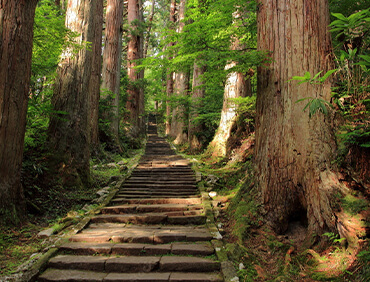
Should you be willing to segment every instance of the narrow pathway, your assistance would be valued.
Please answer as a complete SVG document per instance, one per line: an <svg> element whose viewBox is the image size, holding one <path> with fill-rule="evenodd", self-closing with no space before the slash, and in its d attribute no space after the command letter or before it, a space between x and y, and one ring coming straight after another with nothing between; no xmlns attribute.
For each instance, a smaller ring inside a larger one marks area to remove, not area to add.
<svg viewBox="0 0 370 282"><path fill-rule="evenodd" d="M92 218L88 227L70 238L70 242L61 246L58 255L49 261L47 270L39 277L38 281L181 281L223 281L220 271L220 263L216 261L216 255L211 243L212 236L205 225L206 219L197 187L194 174L186 160L174 153L165 139L158 137L156 124L151 120L148 127L148 139L145 154L131 176L123 185L109 206L102 209L100 214Z"/></svg>

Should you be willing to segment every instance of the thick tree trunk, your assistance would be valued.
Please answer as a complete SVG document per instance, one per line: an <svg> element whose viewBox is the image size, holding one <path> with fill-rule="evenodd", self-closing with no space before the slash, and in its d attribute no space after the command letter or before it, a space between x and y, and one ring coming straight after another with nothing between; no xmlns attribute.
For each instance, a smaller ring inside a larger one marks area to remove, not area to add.
<svg viewBox="0 0 370 282"><path fill-rule="evenodd" d="M169 135L171 131L171 110L170 100L173 95L174 89L174 85L173 72L169 69L167 69L166 90L167 97L166 106L166 132L165 130L166 135ZM176 20L176 0L171 0L170 7L170 29L174 29L175 24ZM170 48L175 44L172 42L168 44L169 49ZM170 55L168 59L171 60L174 58Z"/></svg>
<svg viewBox="0 0 370 282"><path fill-rule="evenodd" d="M92 62L92 71L90 80L89 91L89 108L90 120L90 143L91 153L96 154L99 150L99 132L98 128L99 112L100 88L101 77L102 63L102 58L101 54L102 46L103 13L104 8L103 5L103 0L97 0L92 2L93 6L94 22L94 40L92 43L92 51L93 55Z"/></svg>
<svg viewBox="0 0 370 282"><path fill-rule="evenodd" d="M48 135L50 144L50 173L57 173L62 177L63 185L72 186L88 185L89 181L89 158L90 154L89 149L89 111L89 85L92 69L92 52L85 46L74 55L72 50L66 50L57 70L57 75L52 103L56 111L63 111L69 113L65 115L52 116L50 122ZM81 43L93 42L94 31L93 16L91 8L91 1L87 0L69 0L66 15L66 27L80 34L79 39Z"/></svg>
<svg viewBox="0 0 370 282"><path fill-rule="evenodd" d="M104 46L102 76L102 90L104 94L104 99L106 99L111 110L106 113L104 118L110 122L110 130L109 134L112 138L114 143L119 147L119 124L120 120L119 109L120 83L121 58L122 48L122 33L121 28L123 21L123 0L108 0L107 4L106 15L105 42Z"/></svg>
<svg viewBox="0 0 370 282"><path fill-rule="evenodd" d="M205 90L202 76L205 72L207 68L203 65L199 64L204 63L198 59L194 63L193 75L192 88L192 102L189 120L189 128L188 132L189 136L189 145L191 150L198 151L201 149L202 145L201 140L200 141L197 135L203 131L203 124L195 124L194 121L198 116L198 112L202 105L202 100L205 95Z"/></svg>
<svg viewBox="0 0 370 282"><path fill-rule="evenodd" d="M128 0L128 23L130 27L128 47L127 58L127 64L128 76L130 85L129 85L127 101L126 106L128 112L128 116L126 120L130 125L129 134L135 137L139 136L141 130L140 127L141 126L140 115L142 108L141 104L143 99L141 98L142 94L140 87L137 83L141 77L141 73L134 68L137 66L137 60L141 58L141 38L139 34L137 23L140 19L139 0Z"/></svg>
<svg viewBox="0 0 370 282"><path fill-rule="evenodd" d="M29 86L31 71L31 66L33 35L33 27L35 11L37 0L0 0L0 116L0 222L9 223L18 223L25 216L25 205L23 191L21 183L21 170L28 98L29 92Z"/></svg>
<svg viewBox="0 0 370 282"><path fill-rule="evenodd" d="M288 82L295 75L302 75L308 71L313 75L321 71L327 71L331 64L331 39L328 29L329 19L328 0L269 1L263 0L259 2L258 21L258 50L271 50L271 62L258 69L258 80L255 163L258 186L262 193L267 221L275 231L282 233L287 229L289 222L299 216L307 216L309 234L322 234L325 230L335 230L335 218L330 205L330 194L338 184L335 176L330 170L331 161L336 148L328 116L317 114L310 119L308 112L303 112L304 103L296 103L297 100L308 97L319 98L329 101L330 97L330 82L320 85L305 84L298 86L297 82Z"/></svg>
<svg viewBox="0 0 370 282"><path fill-rule="evenodd" d="M233 72L228 75L225 86L223 102L223 106L221 114L220 124L212 141L209 146L212 151L212 156L217 157L225 157L227 153L227 143L231 134L231 131L238 117L237 110L239 106L232 101L233 98L252 96L251 89L251 84L250 79L246 79L245 75L241 73L237 72ZM225 67L225 69L229 69L235 66L236 64L234 61Z"/></svg>
<svg viewBox="0 0 370 282"><path fill-rule="evenodd" d="M172 110L171 127L170 134L174 139L174 144L181 144L185 143L188 139L187 128L188 124L188 120L186 112L186 107L180 104ZM183 70L179 71L175 74L174 87L174 92L177 97L181 98L181 96L187 96L189 89L189 82L190 70ZM177 32L182 33L185 26L185 21L184 23L185 16L186 4L186 0L180 0L178 19L179 24L178 27Z"/></svg>

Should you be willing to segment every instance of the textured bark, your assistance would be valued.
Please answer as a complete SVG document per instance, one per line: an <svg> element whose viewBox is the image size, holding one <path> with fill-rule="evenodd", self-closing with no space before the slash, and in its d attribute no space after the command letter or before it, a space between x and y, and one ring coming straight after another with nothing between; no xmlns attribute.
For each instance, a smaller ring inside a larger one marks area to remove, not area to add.
<svg viewBox="0 0 370 282"><path fill-rule="evenodd" d="M192 88L192 111L190 111L189 124L189 128L188 132L189 136L189 145L191 150L200 150L202 146L201 140L198 139L198 134L202 132L204 128L202 124L194 124L194 119L198 116L198 112L202 105L202 100L205 95L205 90L203 81L202 76L206 70L206 66L200 65L201 61L197 59L194 63L193 75Z"/></svg>
<svg viewBox="0 0 370 282"><path fill-rule="evenodd" d="M172 110L171 125L170 136L174 138L174 144L181 144L185 143L188 139L187 129L188 121L186 113L186 109L184 105L179 105ZM190 70L183 69L185 70L178 71L175 75L174 84L174 93L177 97L186 96L188 95L189 87L189 76ZM179 6L178 21L179 23L177 31L178 33L182 33L185 26L185 21L184 23L185 16L186 4L186 0L181 0Z"/></svg>
<svg viewBox="0 0 370 282"><path fill-rule="evenodd" d="M37 0L0 0L0 116L0 221L7 222L18 223L22 219L25 214L25 205L23 191L21 183L21 170L28 98L31 69L31 65L33 34L33 27L34 17Z"/></svg>
<svg viewBox="0 0 370 282"><path fill-rule="evenodd" d="M101 49L102 51L102 40L103 18L103 0L97 0L92 2L93 6L94 22L94 40L92 43L92 51L93 55L92 62L92 71L90 80L89 91L89 95L90 133L90 147L92 153L97 153L99 150L99 134L98 129L99 111L100 89L102 62Z"/></svg>
<svg viewBox="0 0 370 282"><path fill-rule="evenodd" d="M224 91L223 106L221 113L221 117L219 126L213 139L210 145L212 152L212 156L218 157L222 157L226 156L227 150L227 144L231 134L231 131L238 117L237 112L238 106L230 99L241 97L251 96L251 84L250 79L246 79L245 75L237 72L233 72L228 75L226 82ZM225 67L225 69L229 69L235 66L236 64L234 61Z"/></svg>
<svg viewBox="0 0 370 282"><path fill-rule="evenodd" d="M128 116L126 120L130 125L129 134L136 137L140 134L141 130L141 119L140 114L144 107L140 104L143 102L142 91L137 83L142 76L141 72L140 72L134 68L137 66L137 62L141 57L142 43L142 39L135 25L132 23L140 20L140 16L139 1L137 0L128 0L128 23L131 29L132 29L129 33L129 37L127 57L127 66L128 76L130 84L128 91L128 96L127 100L126 107L128 111Z"/></svg>
<svg viewBox="0 0 370 282"><path fill-rule="evenodd" d="M146 58L147 56L148 49L149 45L150 37L150 33L152 28L152 24L154 16L155 0L152 0L151 7L151 11L148 20L147 37L146 35L145 41L143 53L143 58Z"/></svg>
<svg viewBox="0 0 370 282"><path fill-rule="evenodd" d="M123 0L108 0L107 5L106 16L105 40L103 57L102 80L102 90L104 94L104 99L106 99L111 107L109 112L105 113L104 118L110 122L110 130L109 134L112 138L114 143L119 147L119 124L120 120L119 109L120 79L122 44L122 33L121 28L123 21Z"/></svg>
<svg viewBox="0 0 370 282"><path fill-rule="evenodd" d="M258 23L258 50L266 50L271 51L271 62L258 69L258 81L256 131L256 148L255 152L256 174L258 185L262 193L267 221L279 234L287 229L290 220L298 215L307 215L309 234L315 233L320 234L326 230L335 230L335 218L330 205L330 194L338 184L336 177L330 170L331 162L335 148L334 138L329 122L329 117L322 114L317 114L310 119L308 112L303 112L304 103L296 103L297 100L308 97L320 98L326 100L330 99L330 82L320 85L305 84L298 86L298 82L287 82L295 75L302 75L308 70L312 75L322 71L327 71L331 63L331 39L328 30L329 18L328 1L319 0L307 1L302 0L292 1L271 1L263 0L259 2Z"/></svg>
<svg viewBox="0 0 370 282"><path fill-rule="evenodd" d="M58 173L62 178L64 185L71 186L88 185L89 179L89 120L89 85L92 69L92 51L84 47L75 54L71 50L65 50L63 57L58 67L57 74L52 102L55 110L67 112L67 115L55 116L51 117L48 134L50 145L50 173ZM93 43L94 29L91 0L69 0L66 13L66 27L80 34L79 40L83 43L87 41Z"/></svg>
<svg viewBox="0 0 370 282"><path fill-rule="evenodd" d="M172 73L170 69L167 70L166 89L167 98L166 105L166 135L169 135L171 131L171 112L170 99L172 96L174 91L174 87L173 72ZM173 29L176 21L176 0L171 0L170 7L170 28ZM168 44L168 48L171 48L174 44L174 42L172 42ZM174 58L170 55L168 59L171 60Z"/></svg>

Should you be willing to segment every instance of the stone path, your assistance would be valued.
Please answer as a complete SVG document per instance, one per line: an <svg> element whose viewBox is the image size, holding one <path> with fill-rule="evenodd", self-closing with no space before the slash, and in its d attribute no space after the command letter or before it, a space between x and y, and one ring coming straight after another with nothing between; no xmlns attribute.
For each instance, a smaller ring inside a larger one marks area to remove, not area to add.
<svg viewBox="0 0 370 282"><path fill-rule="evenodd" d="M165 139L158 137L155 123L151 121L148 127L148 141L145 154L131 176L123 185L109 206L102 209L100 214L92 218L88 227L70 238L70 242L61 246L58 255L49 261L47 270L37 280L41 281L183 281L223 281L220 271L220 264L216 259L215 251L210 241L214 239L205 225L206 219L203 209L201 197L197 188L194 174L186 160L174 153Z"/></svg>

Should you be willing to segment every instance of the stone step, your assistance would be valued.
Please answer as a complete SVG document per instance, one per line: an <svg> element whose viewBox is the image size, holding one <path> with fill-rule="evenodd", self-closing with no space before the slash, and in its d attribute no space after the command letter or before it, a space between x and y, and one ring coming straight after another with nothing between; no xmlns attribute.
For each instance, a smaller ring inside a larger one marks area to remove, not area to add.
<svg viewBox="0 0 370 282"><path fill-rule="evenodd" d="M151 178L137 177L132 177L126 181L125 184L136 184L140 183L151 184L170 184L168 185L177 184L194 184L195 182L195 177L190 177L184 178L186 177L178 178L174 178L160 177L162 178L156 177Z"/></svg>
<svg viewBox="0 0 370 282"><path fill-rule="evenodd" d="M146 273L155 271L160 272L212 272L220 270L220 264L219 262L208 259L196 257L176 256L118 256L106 257L108 256L64 255L59 255L49 260L48 265L49 268L75 270L93 270L99 272L114 272L118 273L133 272L142 272Z"/></svg>
<svg viewBox="0 0 370 282"><path fill-rule="evenodd" d="M204 224L207 218L203 215L190 215L191 211L188 212L178 212L156 213L131 214L105 215L99 215L91 218L91 223L120 223L143 224L179 224L183 225L194 224ZM182 213L182 215L179 214Z"/></svg>
<svg viewBox="0 0 370 282"><path fill-rule="evenodd" d="M160 191L147 190L143 190L141 191L137 189L130 190L128 189L121 189L117 196L119 197L136 196L154 197L152 196L161 197L173 197L188 196L192 196L197 193L197 190L185 191L184 192L178 191L178 192L171 190L164 191L158 190Z"/></svg>
<svg viewBox="0 0 370 282"><path fill-rule="evenodd" d="M57 281L64 282L79 281L100 282L104 281L109 282L131 282L135 281L140 282L187 282L191 281L206 282L219 282L223 281L222 277L216 273L182 273L174 272L170 273L166 272L138 273L108 273L92 271L71 270L49 269L40 276L38 281L41 282Z"/></svg>
<svg viewBox="0 0 370 282"><path fill-rule="evenodd" d="M98 243L106 243L110 242L119 243L131 243L154 244L166 244L174 242L195 242L208 241L213 239L213 237L209 232L205 232L201 230L194 230L191 232L180 231L162 230L144 230L146 229L138 230L131 230L127 229L121 230L116 230L112 228L108 231L99 229L91 230L87 232L83 232L75 235L70 238L70 242Z"/></svg>
<svg viewBox="0 0 370 282"><path fill-rule="evenodd" d="M133 199L154 199L171 198L175 198L173 197L180 198L184 198L184 199L196 197L197 195L157 195L138 194L126 194L122 193L117 195L118 198L122 198L126 200Z"/></svg>
<svg viewBox="0 0 370 282"><path fill-rule="evenodd" d="M149 199L151 198L145 199L134 199L136 198L130 199L120 198L116 198L112 200L112 204L129 204L146 205L167 204L182 204L193 205L197 205L202 203L202 201L200 197L194 197L192 198L159 198Z"/></svg>
<svg viewBox="0 0 370 282"><path fill-rule="evenodd" d="M160 244L156 245L135 243L120 243L116 244L110 243L89 243L76 242L72 243L63 244L59 249L63 252L72 253L76 255L117 255L134 256L147 255L151 256L156 255L180 255L185 256L189 255L196 256L208 256L214 254L214 250L210 243L182 243L178 242L170 244Z"/></svg>
<svg viewBox="0 0 370 282"><path fill-rule="evenodd" d="M127 183L127 182L122 185L122 188L150 188L154 189L158 188L165 187L168 189L176 189L180 188L189 189L197 189L197 186L193 184L173 183L168 183L164 184L158 183L160 184L148 183Z"/></svg>
<svg viewBox="0 0 370 282"><path fill-rule="evenodd" d="M136 213L144 212L142 213L153 212L160 212L183 211L198 211L203 209L204 208L200 205L195 205L173 204L167 204L145 205L139 205L132 204L128 205L125 205L105 207L101 211L102 214L111 214Z"/></svg>

